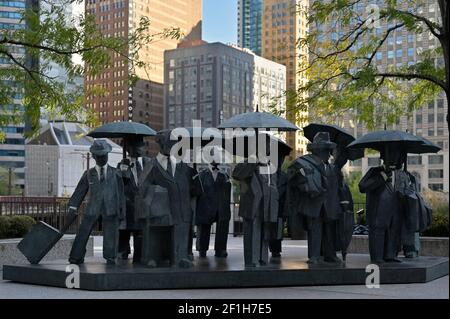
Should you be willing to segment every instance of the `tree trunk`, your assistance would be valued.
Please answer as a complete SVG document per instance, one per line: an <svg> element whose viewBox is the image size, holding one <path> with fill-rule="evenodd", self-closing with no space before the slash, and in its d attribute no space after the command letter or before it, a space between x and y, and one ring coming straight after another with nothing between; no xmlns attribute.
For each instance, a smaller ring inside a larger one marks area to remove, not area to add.
<svg viewBox="0 0 450 319"><path fill-rule="evenodd" d="M438 40L440 40L443 50L444 59L445 67L445 76L446 88L445 92L447 99L447 113L446 117L448 129L450 131L449 115L450 99L450 30L450 23L449 0L438 0L438 4L439 4L442 22L442 38Z"/></svg>

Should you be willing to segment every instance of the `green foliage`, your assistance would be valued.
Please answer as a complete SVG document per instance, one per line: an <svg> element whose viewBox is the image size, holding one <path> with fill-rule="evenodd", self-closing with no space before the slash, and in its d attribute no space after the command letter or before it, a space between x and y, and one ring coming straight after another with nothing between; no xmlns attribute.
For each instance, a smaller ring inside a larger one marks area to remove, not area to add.
<svg viewBox="0 0 450 319"><path fill-rule="evenodd" d="M386 124L396 123L401 116L411 114L413 110L421 107L433 99L444 90L446 94L450 94L446 76L449 66L442 63L436 64L436 59L443 59L443 46L417 53L417 63L410 65L381 65L376 63L376 53L386 47L388 37L403 30L416 35L440 37L450 36L449 31L442 27L443 23L433 22L420 14L421 1L384 1L384 5L375 7L371 17L359 1L350 0L328 1L316 0L311 3L308 13L308 20L310 31L306 37L297 41L300 49L309 53L298 70L308 78L308 82L297 90L296 99L296 110L310 110L310 117L324 121L340 122L343 114L353 113L356 120L365 124L370 129L379 128ZM377 32L377 24L387 27L381 33ZM442 20L449 18L442 13ZM446 47L449 55L447 42Z"/></svg>
<svg viewBox="0 0 450 319"><path fill-rule="evenodd" d="M432 225L427 229L423 232L422 231L421 236L440 237L449 237L449 226L448 205L447 207L447 215L441 214L436 214L433 212L434 213L432 219Z"/></svg>
<svg viewBox="0 0 450 319"><path fill-rule="evenodd" d="M71 19L67 16L66 7L83 1L81 0L59 0L55 1L46 1L38 10L28 9L21 11L26 28L15 30L0 30L0 57L11 63L0 70L0 126L22 123L24 114L32 129L28 136L36 132L39 127L41 112L71 120L83 121L88 124L95 124L96 120L92 113L85 106L85 95L109 94L105 90L99 87L88 88L84 93L82 86L69 91L65 89L79 77L83 77L87 73L93 76L100 74L105 68L111 65L113 54L121 57L130 67L129 81L132 85L136 79L136 72L143 71L148 67L139 57L139 49L157 39L167 38L178 39L182 36L179 28L167 28L156 34L149 34L150 20L143 16L128 36L104 36L96 25L95 16L88 14ZM49 75L53 62L66 69L68 80L64 82ZM8 108L4 105L12 105L14 92L22 92L24 108L16 107ZM26 54L17 55L14 51L22 45ZM76 56L80 58L82 63L73 62Z"/></svg>
<svg viewBox="0 0 450 319"><path fill-rule="evenodd" d="M0 216L0 239L11 238L20 238L29 232L31 228L36 222L32 217L23 215L16 216Z"/></svg>
<svg viewBox="0 0 450 319"><path fill-rule="evenodd" d="M4 195L8 195L9 191L9 173L8 169L5 168L0 166L0 196ZM22 191L20 187L16 185L15 184L15 174L12 174L11 185L12 183L11 194L12 195L20 195Z"/></svg>
<svg viewBox="0 0 450 319"><path fill-rule="evenodd" d="M348 185L352 194L353 199L354 203L363 204L365 203L366 199L366 198L365 194L361 193L359 190L358 184L362 177L362 173L360 172L352 172L344 176L346 182Z"/></svg>

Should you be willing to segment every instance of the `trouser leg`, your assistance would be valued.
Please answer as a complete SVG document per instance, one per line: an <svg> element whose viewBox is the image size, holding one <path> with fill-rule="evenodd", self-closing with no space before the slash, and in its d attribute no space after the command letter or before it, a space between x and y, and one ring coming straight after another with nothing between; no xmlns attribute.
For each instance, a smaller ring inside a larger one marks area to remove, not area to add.
<svg viewBox="0 0 450 319"><path fill-rule="evenodd" d="M188 248L189 232L190 234L191 224L189 223L182 222L173 226L172 236L173 240L174 254L173 259L175 264L178 265L180 261L185 260L189 260Z"/></svg>
<svg viewBox="0 0 450 319"><path fill-rule="evenodd" d="M202 224L198 226L197 247L198 251L202 254L207 252L209 247L210 240L211 226L210 224Z"/></svg>
<svg viewBox="0 0 450 319"><path fill-rule="evenodd" d="M272 239L274 240L270 240L269 244L269 248L271 253L281 253L282 249L282 239Z"/></svg>
<svg viewBox="0 0 450 319"><path fill-rule="evenodd" d="M70 262L78 263L83 262L85 256L86 250L86 245L89 239L90 234L98 219L98 216L85 215L82 221L78 232L76 236L70 252L69 259Z"/></svg>
<svg viewBox="0 0 450 319"><path fill-rule="evenodd" d="M133 231L133 248L134 252L133 253L133 262L139 262L141 259L142 251L142 247L143 235L141 230L137 230Z"/></svg>
<svg viewBox="0 0 450 319"><path fill-rule="evenodd" d="M375 262L379 262L383 261L386 239L386 229L383 227L372 227L369 231L369 245L371 260Z"/></svg>
<svg viewBox="0 0 450 319"><path fill-rule="evenodd" d="M311 259L317 259L320 257L321 253L322 228L322 221L320 217L318 218L310 218L309 222L308 239L308 257Z"/></svg>
<svg viewBox="0 0 450 319"><path fill-rule="evenodd" d="M268 262L269 245L271 229L271 223L261 223L260 225L261 229L260 248L260 253L259 262L262 264L267 264Z"/></svg>
<svg viewBox="0 0 450 319"><path fill-rule="evenodd" d="M163 226L159 227L146 225L143 230L141 263L148 264L149 262L154 263L152 266L156 266L162 262L171 259L172 243L172 227L167 227Z"/></svg>
<svg viewBox="0 0 450 319"><path fill-rule="evenodd" d="M216 225L215 245L215 249L216 253L225 252L226 252L227 248L227 244L229 229L229 220L219 220Z"/></svg>
<svg viewBox="0 0 450 319"><path fill-rule="evenodd" d="M244 219L243 225L244 227L244 261L246 266L256 266L259 260L260 251L261 243L261 226L257 224L260 221L256 218L252 220L248 219Z"/></svg>
<svg viewBox="0 0 450 319"><path fill-rule="evenodd" d="M103 217L103 257L106 259L115 260L117 257L118 246L119 232L118 227L119 229L119 221L117 217Z"/></svg>
<svg viewBox="0 0 450 319"><path fill-rule="evenodd" d="M386 240L384 256L384 260L392 260L396 258L398 254L400 248L401 242L401 220L399 214L396 212L394 212L391 222L387 230L386 235Z"/></svg>
<svg viewBox="0 0 450 319"><path fill-rule="evenodd" d="M131 253L130 244L131 231L127 229L123 230L119 230L119 253L123 255L127 255Z"/></svg>
<svg viewBox="0 0 450 319"><path fill-rule="evenodd" d="M333 221L325 223L324 223L322 227L323 228L322 235L322 250L325 261L335 261L337 258L335 244L335 231L336 223Z"/></svg>

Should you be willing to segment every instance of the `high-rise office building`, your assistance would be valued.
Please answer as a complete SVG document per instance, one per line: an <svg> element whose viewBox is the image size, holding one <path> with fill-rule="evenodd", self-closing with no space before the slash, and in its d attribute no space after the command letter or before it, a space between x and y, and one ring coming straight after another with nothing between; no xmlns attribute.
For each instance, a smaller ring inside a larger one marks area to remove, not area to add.
<svg viewBox="0 0 450 319"><path fill-rule="evenodd" d="M210 43L202 42L189 45L183 45L176 49L165 51L165 84L166 126L170 128L185 126L189 127L193 125L192 120L202 120L202 126L209 127L214 127L218 125L224 120L234 115L254 110L258 107L260 111L268 111L272 105L274 98L278 101L277 106L284 110L285 99L282 93L285 88L286 68L282 65L255 55L252 51L219 43Z"/></svg>
<svg viewBox="0 0 450 319"><path fill-rule="evenodd" d="M112 66L95 77L88 75L85 79L85 87L100 86L109 92L103 96L87 96L87 106L95 111L101 123L126 120L131 120L144 123L157 130L164 128L164 51L176 48L180 40L170 39L161 39L156 36L154 42L141 48L139 55L141 60L146 63L146 68L137 69L138 82L132 87L128 86L129 64L125 59L117 54L113 56ZM148 29L148 35L162 33L165 28L179 27L184 35L183 41L201 40L202 0L86 0L86 13L95 15L96 21L103 33L107 35L127 37L133 29L137 27L142 16L148 17L151 23ZM151 152L156 151L156 147L151 145Z"/></svg>
<svg viewBox="0 0 450 319"><path fill-rule="evenodd" d="M306 76L300 70L300 64L304 62L308 57L307 50L303 47L298 46L297 42L307 34L307 13L309 5L309 0L264 0L263 5L262 44L262 48L261 52L263 57L286 66L286 87L289 97L289 92L296 92L299 87L306 82ZM308 114L307 110L295 111L296 106L288 97L286 107L286 117L298 126L301 127L306 126ZM287 142L294 150L292 156L298 156L306 153L306 140L300 131L299 132L287 134Z"/></svg>
<svg viewBox="0 0 450 319"><path fill-rule="evenodd" d="M306 81L305 75L299 72L299 65L307 56L307 51L296 44L298 40L306 36L307 28L307 12L310 0L238 0L238 43L241 47L250 49L257 54L265 58L286 66L286 80L285 91L281 94L289 97L289 92L295 92L300 85ZM287 141L295 151L292 156L302 155L306 150L306 141L301 132L287 134ZM300 127L306 125L308 114L306 109L300 112L294 111L295 106L292 102L286 104L286 117Z"/></svg>
<svg viewBox="0 0 450 319"><path fill-rule="evenodd" d="M238 44L240 47L249 49L253 51L256 55L261 55L262 43L262 29L263 7L263 0L238 0Z"/></svg>
<svg viewBox="0 0 450 319"><path fill-rule="evenodd" d="M0 145L0 166L9 170L10 174L14 174L14 180L15 184L24 186L25 162L25 140L23 135L25 128L25 120L20 124L13 124L0 128L6 134L6 138ZM15 1L0 1L0 34L7 33L11 33L17 30L25 28L25 22L21 21L22 17L21 11L34 2L27 0L17 0ZM14 110L23 110L23 93L21 87L16 83L4 83L10 80L1 79L3 85L8 85L14 87L11 104L0 106L0 112L10 112ZM23 59L26 55L25 48L18 46L8 46L7 49L16 59ZM0 67L9 67L13 62L8 58L2 55L0 58Z"/></svg>
<svg viewBox="0 0 450 319"><path fill-rule="evenodd" d="M254 56L240 49L220 43L205 43L182 47L165 52L166 116L166 124L167 128L182 127L189 127L193 125L192 120L200 120L203 127L217 127L223 119L227 119L234 115L247 112L253 109L252 101L253 97L252 86L253 76Z"/></svg>
<svg viewBox="0 0 450 319"><path fill-rule="evenodd" d="M449 134L445 118L447 110L447 101L443 91L437 98L417 110L412 111L408 116L403 116L394 124L387 128L405 131L424 137L441 146L443 150L436 154L408 155L408 170L415 175L421 189L427 189L449 192ZM391 33L382 46L378 49L373 64L380 68L410 66L420 60L420 53L437 48L440 44L438 40L424 28L423 33L412 33L402 27ZM439 7L436 0L423 0L418 7L408 8L409 2L399 3L404 11L412 9L420 15L426 17L432 21L439 21L440 17ZM357 138L368 132L364 124L356 121L353 113L348 113L342 119L339 124L351 131ZM351 162L347 169L351 171L361 171L365 173L369 168L380 164L379 156L375 154L360 160ZM354 8L362 17L366 12L367 5L375 4L382 8L384 1L380 0L375 1L366 0L355 3ZM329 25L320 26L328 37L335 40L343 35L343 31ZM380 21L380 24L375 26L373 31L377 36L382 37L388 28L393 26L393 22ZM443 57L436 58L436 65L444 65ZM380 123L379 129L383 129L385 123ZM363 37L360 41L367 41Z"/></svg>

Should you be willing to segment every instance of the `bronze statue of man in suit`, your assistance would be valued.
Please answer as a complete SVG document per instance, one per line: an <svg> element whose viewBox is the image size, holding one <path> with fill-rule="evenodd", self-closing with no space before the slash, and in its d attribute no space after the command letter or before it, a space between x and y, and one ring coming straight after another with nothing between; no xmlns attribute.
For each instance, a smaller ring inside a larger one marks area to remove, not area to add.
<svg viewBox="0 0 450 319"><path fill-rule="evenodd" d="M198 177L202 185L202 189L197 199L195 222L198 231L197 238L197 247L200 257L205 257L209 246L212 223L216 223L215 248L215 257L227 257L227 244L229 225L231 214L230 204L231 198L231 183L228 175L220 170L217 163L213 162L208 168L201 171Z"/></svg>
<svg viewBox="0 0 450 319"><path fill-rule="evenodd" d="M243 218L244 234L244 261L246 267L255 267L259 265L264 265L268 264L269 243L273 235L273 230L278 221L279 215L279 196L277 184L277 174L273 172L272 164L266 159L255 158L253 162L248 159L244 162L236 165L232 173L232 177L240 182L239 216Z"/></svg>
<svg viewBox="0 0 450 319"><path fill-rule="evenodd" d="M185 163L179 162L171 153L171 149L177 141L171 139L171 130L164 130L157 133L156 141L159 145L160 150L156 157L152 158L145 168L140 184L139 193L143 201L139 205L141 209L146 209L158 201L160 196L168 196L167 207L162 207L158 211L150 209L140 214L145 216L148 221L143 231L143 251L141 259L143 263L150 267L174 265L184 268L191 267L193 263L189 257L189 246L191 226L193 221L193 211L191 207L191 198L195 192L194 179L196 175L196 171ZM161 194L156 197L156 193Z"/></svg>
<svg viewBox="0 0 450 319"><path fill-rule="evenodd" d="M142 248L142 224L135 218L135 198L138 191L139 180L147 163L150 159L143 156L145 144L142 137L131 139L127 139L126 147L128 151L129 157L121 161L118 166L122 170L126 202L126 214L125 218L121 223L119 233L119 257L122 259L128 259L128 255L131 253L130 244L131 235L133 235L133 262L136 263L140 261Z"/></svg>
<svg viewBox="0 0 450 319"><path fill-rule="evenodd" d="M339 195L337 190L339 186L336 171L333 166L328 162L332 152L337 145L330 141L329 133L325 132L318 132L311 143L307 147L311 153L300 157L289 167L288 172L289 177L288 186L288 198L292 213L301 217L296 219L304 223L303 227L307 230L308 236L308 263L315 264L319 262L322 254L324 262L341 262L336 254L335 243L335 222L339 217L342 212L340 205Z"/></svg>
<svg viewBox="0 0 450 319"><path fill-rule="evenodd" d="M401 243L401 236L405 215L405 203L403 199L411 190L412 185L408 173L402 170L402 156L401 149L395 144L388 145L380 152L380 156L383 162L381 166L371 168L360 181L359 186L361 193L366 193L366 208L369 231L369 251L372 262L376 263L391 262L400 262L397 256Z"/></svg>
<svg viewBox="0 0 450 319"><path fill-rule="evenodd" d="M95 140L90 149L93 157L96 162L96 166L86 171L80 180L68 204L71 211L77 210L80 206L89 191L89 197L84 216L70 253L69 262L73 264L80 264L84 262L84 258L86 251L86 245L92 230L100 217L102 218L103 234L103 256L106 260L108 264L115 264L118 250L119 225L125 214L125 204L124 189L122 175L119 169L107 165L108 159L108 154L112 149L110 145L104 140Z"/></svg>

